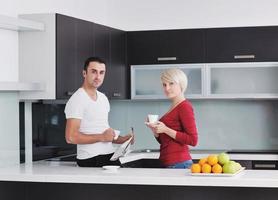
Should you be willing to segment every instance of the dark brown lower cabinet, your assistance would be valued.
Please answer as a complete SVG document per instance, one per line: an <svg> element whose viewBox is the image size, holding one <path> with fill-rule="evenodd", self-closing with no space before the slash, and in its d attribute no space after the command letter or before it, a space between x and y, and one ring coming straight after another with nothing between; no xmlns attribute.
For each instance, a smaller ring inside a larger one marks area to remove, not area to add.
<svg viewBox="0 0 278 200"><path fill-rule="evenodd" d="M90 200L94 199L109 200L157 200L185 200L189 199L200 200L255 200L276 200L278 196L278 188L262 188L240 187L218 187L204 186L200 187L196 186L167 186L145 185L122 185L100 184L83 184L61 183L49 183L19 182L6 182L2 181L0 184L0 199L7 200L78 200Z"/></svg>
<svg viewBox="0 0 278 200"><path fill-rule="evenodd" d="M0 199L3 200L26 200L26 196L25 191L26 193L25 186L26 184L23 182L14 182L4 181L0 181Z"/></svg>

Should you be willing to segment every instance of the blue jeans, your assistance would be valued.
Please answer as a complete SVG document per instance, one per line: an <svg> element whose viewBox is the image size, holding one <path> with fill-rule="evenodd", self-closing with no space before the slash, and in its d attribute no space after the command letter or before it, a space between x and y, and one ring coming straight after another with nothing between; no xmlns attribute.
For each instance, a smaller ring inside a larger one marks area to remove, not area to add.
<svg viewBox="0 0 278 200"><path fill-rule="evenodd" d="M174 165L167 166L167 168L183 169L185 169L190 168L193 163L193 161L192 160L188 160L183 162L182 162L174 164Z"/></svg>

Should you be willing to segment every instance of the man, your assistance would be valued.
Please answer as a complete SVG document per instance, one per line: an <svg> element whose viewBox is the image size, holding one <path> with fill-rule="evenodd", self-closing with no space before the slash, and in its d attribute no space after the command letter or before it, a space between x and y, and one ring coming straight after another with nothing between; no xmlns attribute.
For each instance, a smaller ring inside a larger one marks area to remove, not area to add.
<svg viewBox="0 0 278 200"><path fill-rule="evenodd" d="M108 114L110 110L110 105L106 96L97 90L103 82L105 76L106 68L104 61L96 57L90 57L85 62L83 73L84 81L82 87L77 90L71 97L67 103L65 108L66 120L67 118L65 134L67 143L73 144L77 144L77 164L81 167L100 167L106 165L120 165L119 160L114 161L110 161L114 151L112 143L122 144L133 135L120 136L114 141L115 134L114 130L108 126Z"/></svg>

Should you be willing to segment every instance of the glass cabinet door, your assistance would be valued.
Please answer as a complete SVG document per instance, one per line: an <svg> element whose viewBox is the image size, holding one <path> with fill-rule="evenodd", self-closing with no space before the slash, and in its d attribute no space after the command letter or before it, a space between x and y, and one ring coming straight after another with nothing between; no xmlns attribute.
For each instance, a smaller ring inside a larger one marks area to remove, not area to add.
<svg viewBox="0 0 278 200"><path fill-rule="evenodd" d="M188 86L185 92L185 96L188 98L197 98L203 96L203 86L204 82L203 80L204 68L204 64L177 64L173 65L135 65L131 66L131 98L134 99L166 99L166 98L163 92L163 89L160 77L162 71L168 68L175 67L180 69L184 71L188 78Z"/></svg>
<svg viewBox="0 0 278 200"><path fill-rule="evenodd" d="M269 98L278 97L278 63L221 63L217 64L208 64L209 82L209 96L218 97L249 98Z"/></svg>

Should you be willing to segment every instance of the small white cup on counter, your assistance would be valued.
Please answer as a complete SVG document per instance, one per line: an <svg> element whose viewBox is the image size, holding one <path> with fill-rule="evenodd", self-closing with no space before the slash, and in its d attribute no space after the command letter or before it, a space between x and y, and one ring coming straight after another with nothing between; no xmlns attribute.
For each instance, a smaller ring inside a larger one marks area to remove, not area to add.
<svg viewBox="0 0 278 200"><path fill-rule="evenodd" d="M120 135L120 131L118 130L114 130L115 136L114 135L114 140L117 140L119 135Z"/></svg>
<svg viewBox="0 0 278 200"><path fill-rule="evenodd" d="M151 123L156 123L158 120L159 116L155 114L148 114L148 122Z"/></svg>

